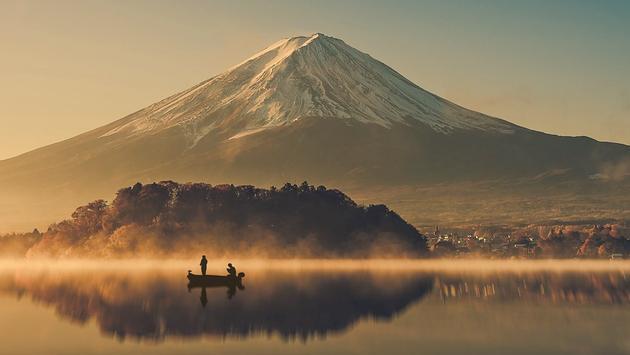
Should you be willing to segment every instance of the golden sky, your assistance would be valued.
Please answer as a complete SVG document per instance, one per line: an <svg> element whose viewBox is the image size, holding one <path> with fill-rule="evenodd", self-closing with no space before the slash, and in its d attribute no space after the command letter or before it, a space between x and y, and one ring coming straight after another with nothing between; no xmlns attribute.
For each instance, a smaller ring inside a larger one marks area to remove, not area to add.
<svg viewBox="0 0 630 355"><path fill-rule="evenodd" d="M497 0L461 1L273 1L232 2L228 1L61 1L0 0L0 160L67 138L112 121L221 72L281 38L320 32L336 37L386 63L423 88L466 107L534 129L562 135L586 135L602 140L630 144L630 23L630 2L613 0L596 2L572 0L514 2Z"/></svg>

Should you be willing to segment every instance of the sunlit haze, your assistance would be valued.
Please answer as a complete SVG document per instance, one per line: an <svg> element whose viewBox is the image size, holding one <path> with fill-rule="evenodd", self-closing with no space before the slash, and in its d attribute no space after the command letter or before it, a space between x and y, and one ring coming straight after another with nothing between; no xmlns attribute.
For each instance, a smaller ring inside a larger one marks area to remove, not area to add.
<svg viewBox="0 0 630 355"><path fill-rule="evenodd" d="M525 2L485 1L400 1L393 3L365 1L321 1L315 2L277 1L259 2L203 1L144 1L122 2L72 1L23 1L1 0L0 5L0 78L0 159L8 158L45 145L68 138L117 119L219 73L281 38L318 32L336 37L386 63L423 88L463 106L537 130L564 135L586 135L600 140L630 144L630 43L628 39L630 3L623 1L529 1Z"/></svg>

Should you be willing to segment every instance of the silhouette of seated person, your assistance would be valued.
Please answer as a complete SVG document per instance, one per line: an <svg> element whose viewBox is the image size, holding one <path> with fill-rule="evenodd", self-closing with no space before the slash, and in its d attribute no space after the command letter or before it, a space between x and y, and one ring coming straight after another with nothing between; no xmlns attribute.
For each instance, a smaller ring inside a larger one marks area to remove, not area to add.
<svg viewBox="0 0 630 355"><path fill-rule="evenodd" d="M205 255L202 255L201 262L200 260L201 271L202 275L206 275L207 265L208 262Z"/></svg>
<svg viewBox="0 0 630 355"><path fill-rule="evenodd" d="M228 263L228 266L227 271L229 276L235 278L237 277L236 268L230 263Z"/></svg>
<svg viewBox="0 0 630 355"><path fill-rule="evenodd" d="M229 285L231 286L228 286L227 294L227 298L230 299L232 299L236 293L237 288L233 285Z"/></svg>

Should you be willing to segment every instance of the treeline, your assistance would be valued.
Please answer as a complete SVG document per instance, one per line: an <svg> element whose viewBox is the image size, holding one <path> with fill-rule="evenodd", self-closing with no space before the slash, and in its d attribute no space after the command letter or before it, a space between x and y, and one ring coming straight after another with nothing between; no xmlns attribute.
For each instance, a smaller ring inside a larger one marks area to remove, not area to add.
<svg viewBox="0 0 630 355"><path fill-rule="evenodd" d="M30 248L40 241L43 235L35 228L31 233L13 233L0 235L0 257L19 258L24 256Z"/></svg>
<svg viewBox="0 0 630 355"><path fill-rule="evenodd" d="M541 235L538 240L538 249L536 254L540 257L567 258L608 258L615 254L627 257L630 253L630 239L627 239L623 234L624 229L618 225L612 224L606 225L593 225L589 227L567 226L557 226L550 229L546 234L541 231Z"/></svg>
<svg viewBox="0 0 630 355"><path fill-rule="evenodd" d="M594 225L564 225L529 227L522 229L515 229L509 232L516 238L514 244L521 245L526 244L530 236L535 240L536 246L532 256L542 258L609 258L615 254L625 258L630 257L630 239L628 239L628 228L618 224L596 224Z"/></svg>
<svg viewBox="0 0 630 355"><path fill-rule="evenodd" d="M559 225L497 226L476 226L474 232L467 229L462 229L431 238L429 242L432 256L437 257L522 258L551 258L556 259L579 258L630 258L630 229L624 222L615 224L592 224L588 225L580 224Z"/></svg>
<svg viewBox="0 0 630 355"><path fill-rule="evenodd" d="M339 190L315 187L305 182L300 185L287 183L283 187L266 189L249 186L220 185L216 186L200 183L181 184L169 181L143 185L139 183L119 190L111 204L98 200L77 208L70 219L51 225L44 234L23 239L25 247L16 248L29 257L170 257L199 255L241 257L384 257L421 256L427 253L426 238L394 212L383 205L360 206Z"/></svg>
<svg viewBox="0 0 630 355"><path fill-rule="evenodd" d="M630 255L630 239L621 234L621 233L617 225L595 225L587 234L587 235L577 252L577 257L607 257L616 254L622 255L626 257Z"/></svg>

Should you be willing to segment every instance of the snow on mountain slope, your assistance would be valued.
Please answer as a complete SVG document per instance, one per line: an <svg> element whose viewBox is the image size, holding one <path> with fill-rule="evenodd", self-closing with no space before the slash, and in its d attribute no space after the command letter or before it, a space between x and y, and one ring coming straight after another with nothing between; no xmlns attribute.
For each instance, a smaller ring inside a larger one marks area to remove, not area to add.
<svg viewBox="0 0 630 355"><path fill-rule="evenodd" d="M386 65L351 47L341 40L320 34L307 37L295 37L278 41L240 64L219 75L152 105L123 119L120 124L107 132L103 136L118 134L132 135L153 132L177 126L187 135L190 145L194 145L213 130L227 131L233 140L274 127L282 126L307 117L337 118L375 124L387 128L396 123L408 125L422 123L439 132L447 134L455 129L471 129L504 133L512 133L518 126L465 109L420 88Z"/></svg>

